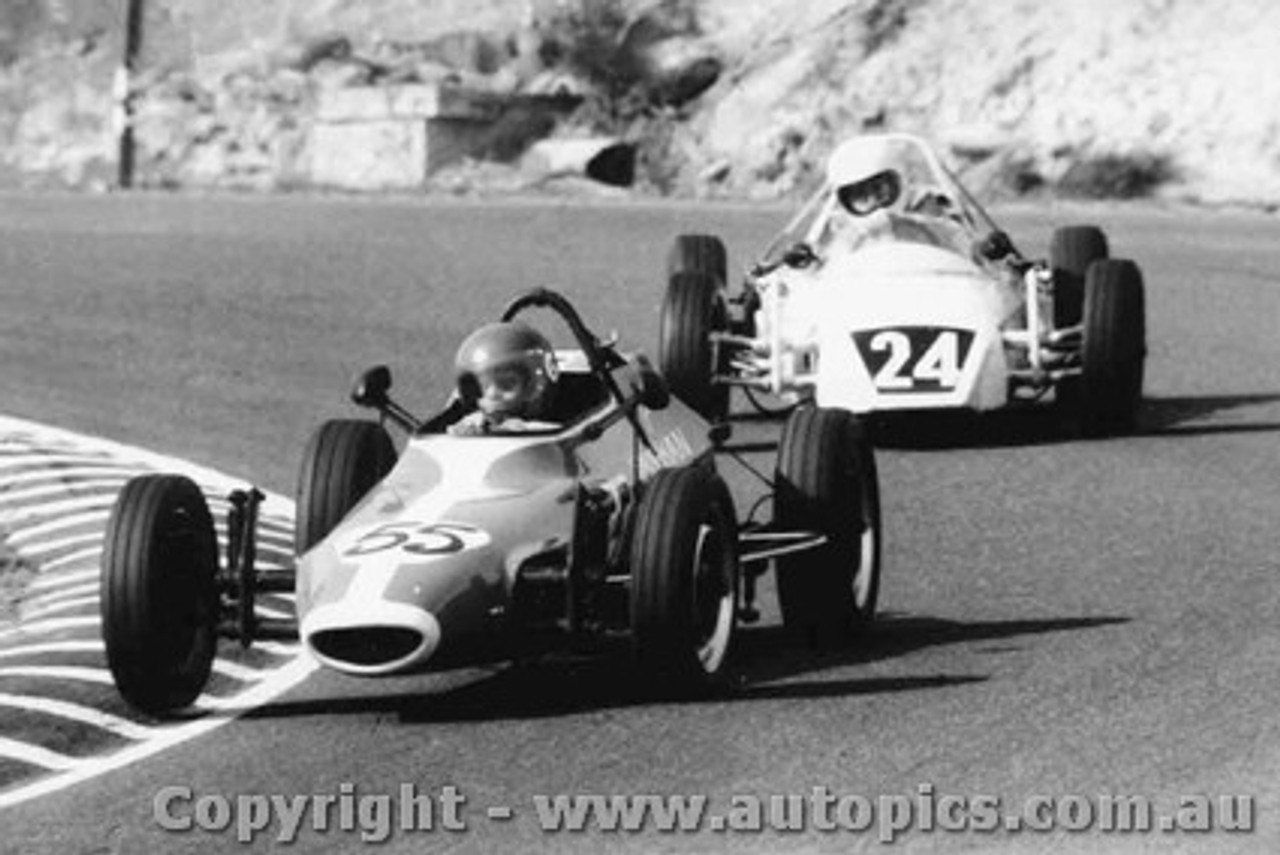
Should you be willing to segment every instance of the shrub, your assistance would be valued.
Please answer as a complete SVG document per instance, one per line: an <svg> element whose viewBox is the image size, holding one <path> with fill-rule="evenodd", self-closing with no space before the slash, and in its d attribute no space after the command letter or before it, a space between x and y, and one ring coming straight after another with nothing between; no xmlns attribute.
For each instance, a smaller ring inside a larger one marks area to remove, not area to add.
<svg viewBox="0 0 1280 855"><path fill-rule="evenodd" d="M1108 198L1129 199L1149 197L1158 187L1176 177L1176 171L1168 156L1148 153L1108 154L1084 158L1071 165L1058 181L1058 190L1061 195L1082 198Z"/></svg>
<svg viewBox="0 0 1280 855"><path fill-rule="evenodd" d="M575 7L568 4L560 5L552 16L543 23L543 39L540 52L543 63L550 66L563 64L580 74L610 98L619 98L636 83L638 72L633 58L624 54L622 38L628 19L620 0L601 0L592 3L585 0Z"/></svg>
<svg viewBox="0 0 1280 855"><path fill-rule="evenodd" d="M863 22L865 29L863 40L863 49L868 56L895 40L907 27L911 13L921 4L921 0L875 0L863 14Z"/></svg>
<svg viewBox="0 0 1280 855"><path fill-rule="evenodd" d="M673 82L656 79L649 51L656 44L672 36L696 33L698 28L694 0L664 0L636 15L630 14L624 0L579 0L575 3L562 4L555 13L541 23L542 39L540 58L545 66L565 66L590 84L595 94L591 117L597 125L621 125L651 110L656 104L678 100L683 94L666 91ZM696 69L705 78L708 73L703 69Z"/></svg>

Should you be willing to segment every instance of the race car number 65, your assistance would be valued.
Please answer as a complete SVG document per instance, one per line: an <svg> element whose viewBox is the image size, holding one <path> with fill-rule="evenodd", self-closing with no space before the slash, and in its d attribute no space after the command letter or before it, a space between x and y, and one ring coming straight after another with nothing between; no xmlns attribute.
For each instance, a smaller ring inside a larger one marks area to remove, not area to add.
<svg viewBox="0 0 1280 855"><path fill-rule="evenodd" d="M472 526L454 523L437 523L427 524L409 521L398 521L384 524L366 532L349 548L342 554L346 557L362 557L397 548L414 555L431 556L450 554L461 551L468 546L467 540L475 540L475 534L483 535L482 531Z"/></svg>

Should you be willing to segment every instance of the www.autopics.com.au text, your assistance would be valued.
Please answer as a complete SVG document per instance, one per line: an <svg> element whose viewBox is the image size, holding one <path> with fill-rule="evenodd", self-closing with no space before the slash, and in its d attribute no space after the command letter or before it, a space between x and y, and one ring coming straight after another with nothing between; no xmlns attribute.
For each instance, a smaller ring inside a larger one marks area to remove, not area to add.
<svg viewBox="0 0 1280 855"><path fill-rule="evenodd" d="M540 831L548 833L745 833L810 831L819 833L872 835L885 844L906 833L1039 833L1246 832L1254 830L1255 808L1253 796L1181 795L1161 802L1144 796L1104 794L1099 795L1029 796L1008 808L1000 796L937 793L932 784L919 784L915 793L871 796L838 793L819 785L804 794L739 794L726 798L718 809L711 796L656 794L610 795L586 793L530 796L528 814L510 805L475 806L458 787L447 785L432 792L404 782L395 793L361 793L353 783L343 781L334 792L303 795L261 794L200 794L185 786L164 787L153 798L153 821L166 832L233 833L238 842L251 843L261 835L272 834L277 843L292 843L304 832L358 834L362 842L381 843L396 834L465 833L481 821L495 825L520 821L522 815L530 815Z"/></svg>

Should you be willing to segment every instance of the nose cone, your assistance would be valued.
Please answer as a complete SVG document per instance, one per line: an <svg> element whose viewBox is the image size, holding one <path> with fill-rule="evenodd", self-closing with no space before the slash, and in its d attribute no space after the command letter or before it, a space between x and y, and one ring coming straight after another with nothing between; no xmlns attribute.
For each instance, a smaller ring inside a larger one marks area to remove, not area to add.
<svg viewBox="0 0 1280 855"><path fill-rule="evenodd" d="M441 643L440 622L429 612L410 604L383 601L364 605L337 603L316 607L303 618L300 629L303 642L314 657L324 665L351 674L373 676L410 670L424 666Z"/></svg>

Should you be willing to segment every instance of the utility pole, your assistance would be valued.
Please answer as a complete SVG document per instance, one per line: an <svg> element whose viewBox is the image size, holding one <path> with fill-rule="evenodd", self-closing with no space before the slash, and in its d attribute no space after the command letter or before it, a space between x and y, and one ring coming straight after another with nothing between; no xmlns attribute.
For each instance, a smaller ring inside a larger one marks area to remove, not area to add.
<svg viewBox="0 0 1280 855"><path fill-rule="evenodd" d="M121 189L132 187L135 162L135 146L133 122L132 75L137 69L138 58L142 48L144 0L123 0L127 4L126 13L122 61L116 72L113 82L113 97L115 101L113 112L113 127L117 141L117 184Z"/></svg>

